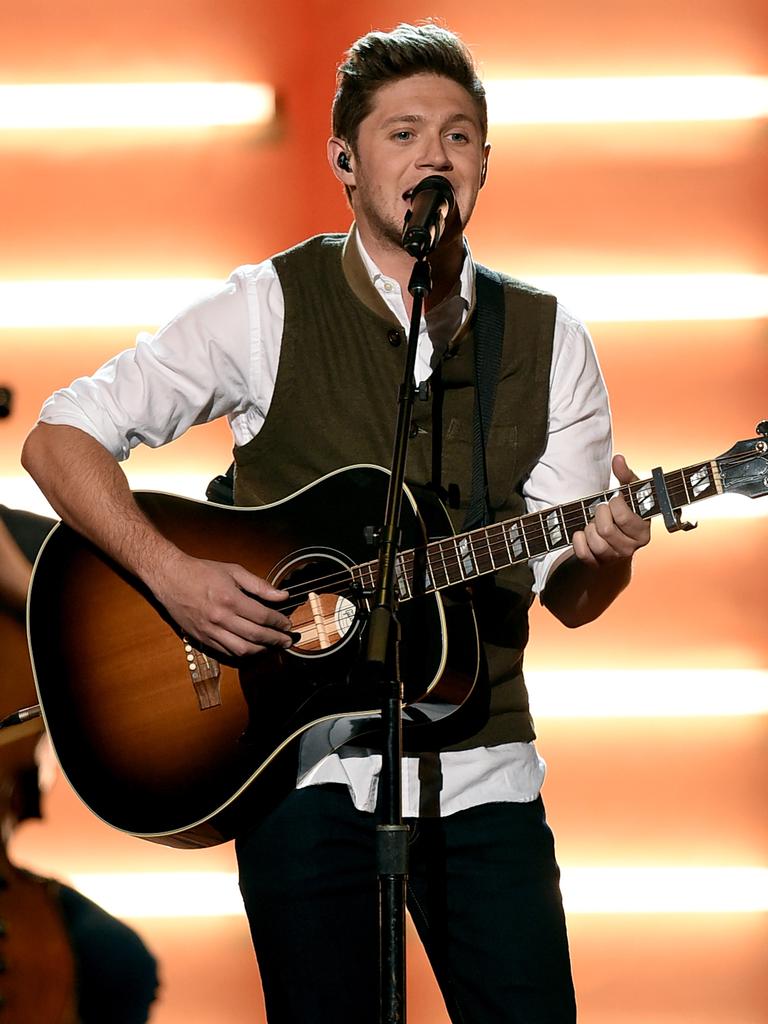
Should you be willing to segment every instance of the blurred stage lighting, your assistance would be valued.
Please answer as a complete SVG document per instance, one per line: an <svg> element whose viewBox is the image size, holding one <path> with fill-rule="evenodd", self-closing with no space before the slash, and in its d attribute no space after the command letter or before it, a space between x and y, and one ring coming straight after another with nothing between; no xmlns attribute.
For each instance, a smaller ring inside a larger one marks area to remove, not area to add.
<svg viewBox="0 0 768 1024"><path fill-rule="evenodd" d="M221 279L185 277L187 278L0 281L0 328L44 328L146 326L158 327L190 304L219 289L224 283Z"/></svg>
<svg viewBox="0 0 768 1024"><path fill-rule="evenodd" d="M768 910L768 869L762 867L644 866L606 866L566 867L562 869L561 885L566 913L574 914L762 913Z"/></svg>
<svg viewBox="0 0 768 1024"><path fill-rule="evenodd" d="M155 472L134 469L132 461L121 463L133 490L161 491L203 501L208 483L217 470L211 467L198 473L170 473L164 469L159 469ZM700 522L728 522L750 519L763 519L768 517L768 500L754 500L738 495L723 495L699 503L692 512L691 517ZM55 517L54 512L32 479L27 475L9 473L0 477L0 494L5 505ZM641 477L648 477L649 473L642 473Z"/></svg>
<svg viewBox="0 0 768 1024"><path fill-rule="evenodd" d="M523 279L553 294L574 313L588 322L656 322L758 319L768 317L768 275L741 273L671 274L518 275Z"/></svg>
<svg viewBox="0 0 768 1024"><path fill-rule="evenodd" d="M520 267L501 267L557 296L564 305L587 322L652 322L757 319L768 317L768 275L744 273L543 275L526 273ZM0 281L0 328L46 328L138 326L157 327L191 303L222 287L223 280L207 278L122 279Z"/></svg>
<svg viewBox="0 0 768 1024"><path fill-rule="evenodd" d="M234 125L266 126L275 116L275 91L267 84L232 82L168 82L164 83L22 84L0 84L0 131L19 132L55 132L115 129L184 129Z"/></svg>
<svg viewBox="0 0 768 1024"><path fill-rule="evenodd" d="M598 866L563 866L561 884L566 912L573 914L758 913L768 911L768 868L746 866ZM136 919L145 918L230 917L244 914L235 874L222 872L136 873L71 874L71 883L85 895L116 916Z"/></svg>
<svg viewBox="0 0 768 1024"><path fill-rule="evenodd" d="M526 670L526 681L530 696L532 714L538 722L548 718L677 718L758 715L768 714L768 671L756 669L704 668L664 668L628 669L611 669L567 670Z"/></svg>
<svg viewBox="0 0 768 1024"><path fill-rule="evenodd" d="M527 79L490 79L485 84L488 101L489 123L493 125L578 124L749 120L768 116L768 77L741 75L700 75L696 76L669 76Z"/></svg>

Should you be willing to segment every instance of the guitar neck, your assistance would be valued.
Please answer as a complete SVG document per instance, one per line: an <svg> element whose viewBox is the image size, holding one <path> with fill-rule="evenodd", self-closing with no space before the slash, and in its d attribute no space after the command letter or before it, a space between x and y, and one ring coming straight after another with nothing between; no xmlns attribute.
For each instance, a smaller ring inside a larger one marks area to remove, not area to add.
<svg viewBox="0 0 768 1024"><path fill-rule="evenodd" d="M449 587L569 546L575 533L583 529L594 517L596 507L621 494L632 509L645 520L663 513L654 480L646 479L516 518L431 542L422 548L403 551L398 555L395 573L398 599L403 601ZM663 477L672 508L676 509L724 492L717 459L665 473ZM366 590L374 589L378 566L376 560L355 567L353 574L356 583Z"/></svg>

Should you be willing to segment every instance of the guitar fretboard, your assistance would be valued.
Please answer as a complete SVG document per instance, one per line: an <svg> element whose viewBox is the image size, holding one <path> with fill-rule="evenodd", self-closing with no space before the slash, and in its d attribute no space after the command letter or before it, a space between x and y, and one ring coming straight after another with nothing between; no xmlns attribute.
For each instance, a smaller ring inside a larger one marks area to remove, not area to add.
<svg viewBox="0 0 768 1024"><path fill-rule="evenodd" d="M662 510L653 480L646 479L593 495L589 497L432 542L421 548L404 551L398 554L395 571L397 595L401 602L448 587L568 546L576 532L583 530L594 517L597 506L621 494L632 509L645 520L660 515ZM723 492L718 461L712 460L665 474L664 479L672 507L676 509ZM353 567L353 581L364 591L374 590L378 571L378 560Z"/></svg>

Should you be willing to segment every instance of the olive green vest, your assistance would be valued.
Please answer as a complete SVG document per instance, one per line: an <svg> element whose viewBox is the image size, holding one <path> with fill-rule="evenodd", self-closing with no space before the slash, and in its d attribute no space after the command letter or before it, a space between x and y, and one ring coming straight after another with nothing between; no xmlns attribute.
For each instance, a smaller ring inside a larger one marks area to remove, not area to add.
<svg viewBox="0 0 768 1024"><path fill-rule="evenodd" d="M273 258L285 300L285 319L275 391L265 422L255 439L235 449L235 502L240 505L256 505L279 500L338 467L363 463L390 466L397 398L405 364L405 331L371 284L352 234L317 236ZM551 297L505 277L505 333L492 422L486 446L489 506L495 522L525 513L522 483L544 450L547 437L549 379L556 303ZM534 739L522 669L522 652L527 641L532 572L525 563L480 579L472 590L492 688L490 715L482 726L470 716L472 735L451 749ZM455 499L448 510L455 529L461 529L471 495L474 386L473 315L469 316L441 362L441 483ZM409 483L427 484L432 477L433 396L431 387L415 404L406 475Z"/></svg>

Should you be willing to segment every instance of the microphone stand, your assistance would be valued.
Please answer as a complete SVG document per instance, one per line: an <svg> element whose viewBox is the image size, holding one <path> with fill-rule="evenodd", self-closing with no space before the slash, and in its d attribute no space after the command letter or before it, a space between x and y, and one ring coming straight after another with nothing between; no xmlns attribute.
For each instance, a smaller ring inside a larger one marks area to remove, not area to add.
<svg viewBox="0 0 768 1024"><path fill-rule="evenodd" d="M369 619L366 663L370 678L381 685L383 746L380 785L383 798L379 804L382 820L376 829L376 855L379 896L380 951L380 1024L404 1024L406 1017L405 992L405 901L408 866L409 827L402 821L402 707L403 691L398 662L399 627L395 599L396 562L400 537L399 527L409 434L416 391L414 373L422 308L432 286L430 268L423 255L415 263L408 286L413 302L404 375L398 398L398 414L384 524L379 537L378 578L374 606Z"/></svg>

